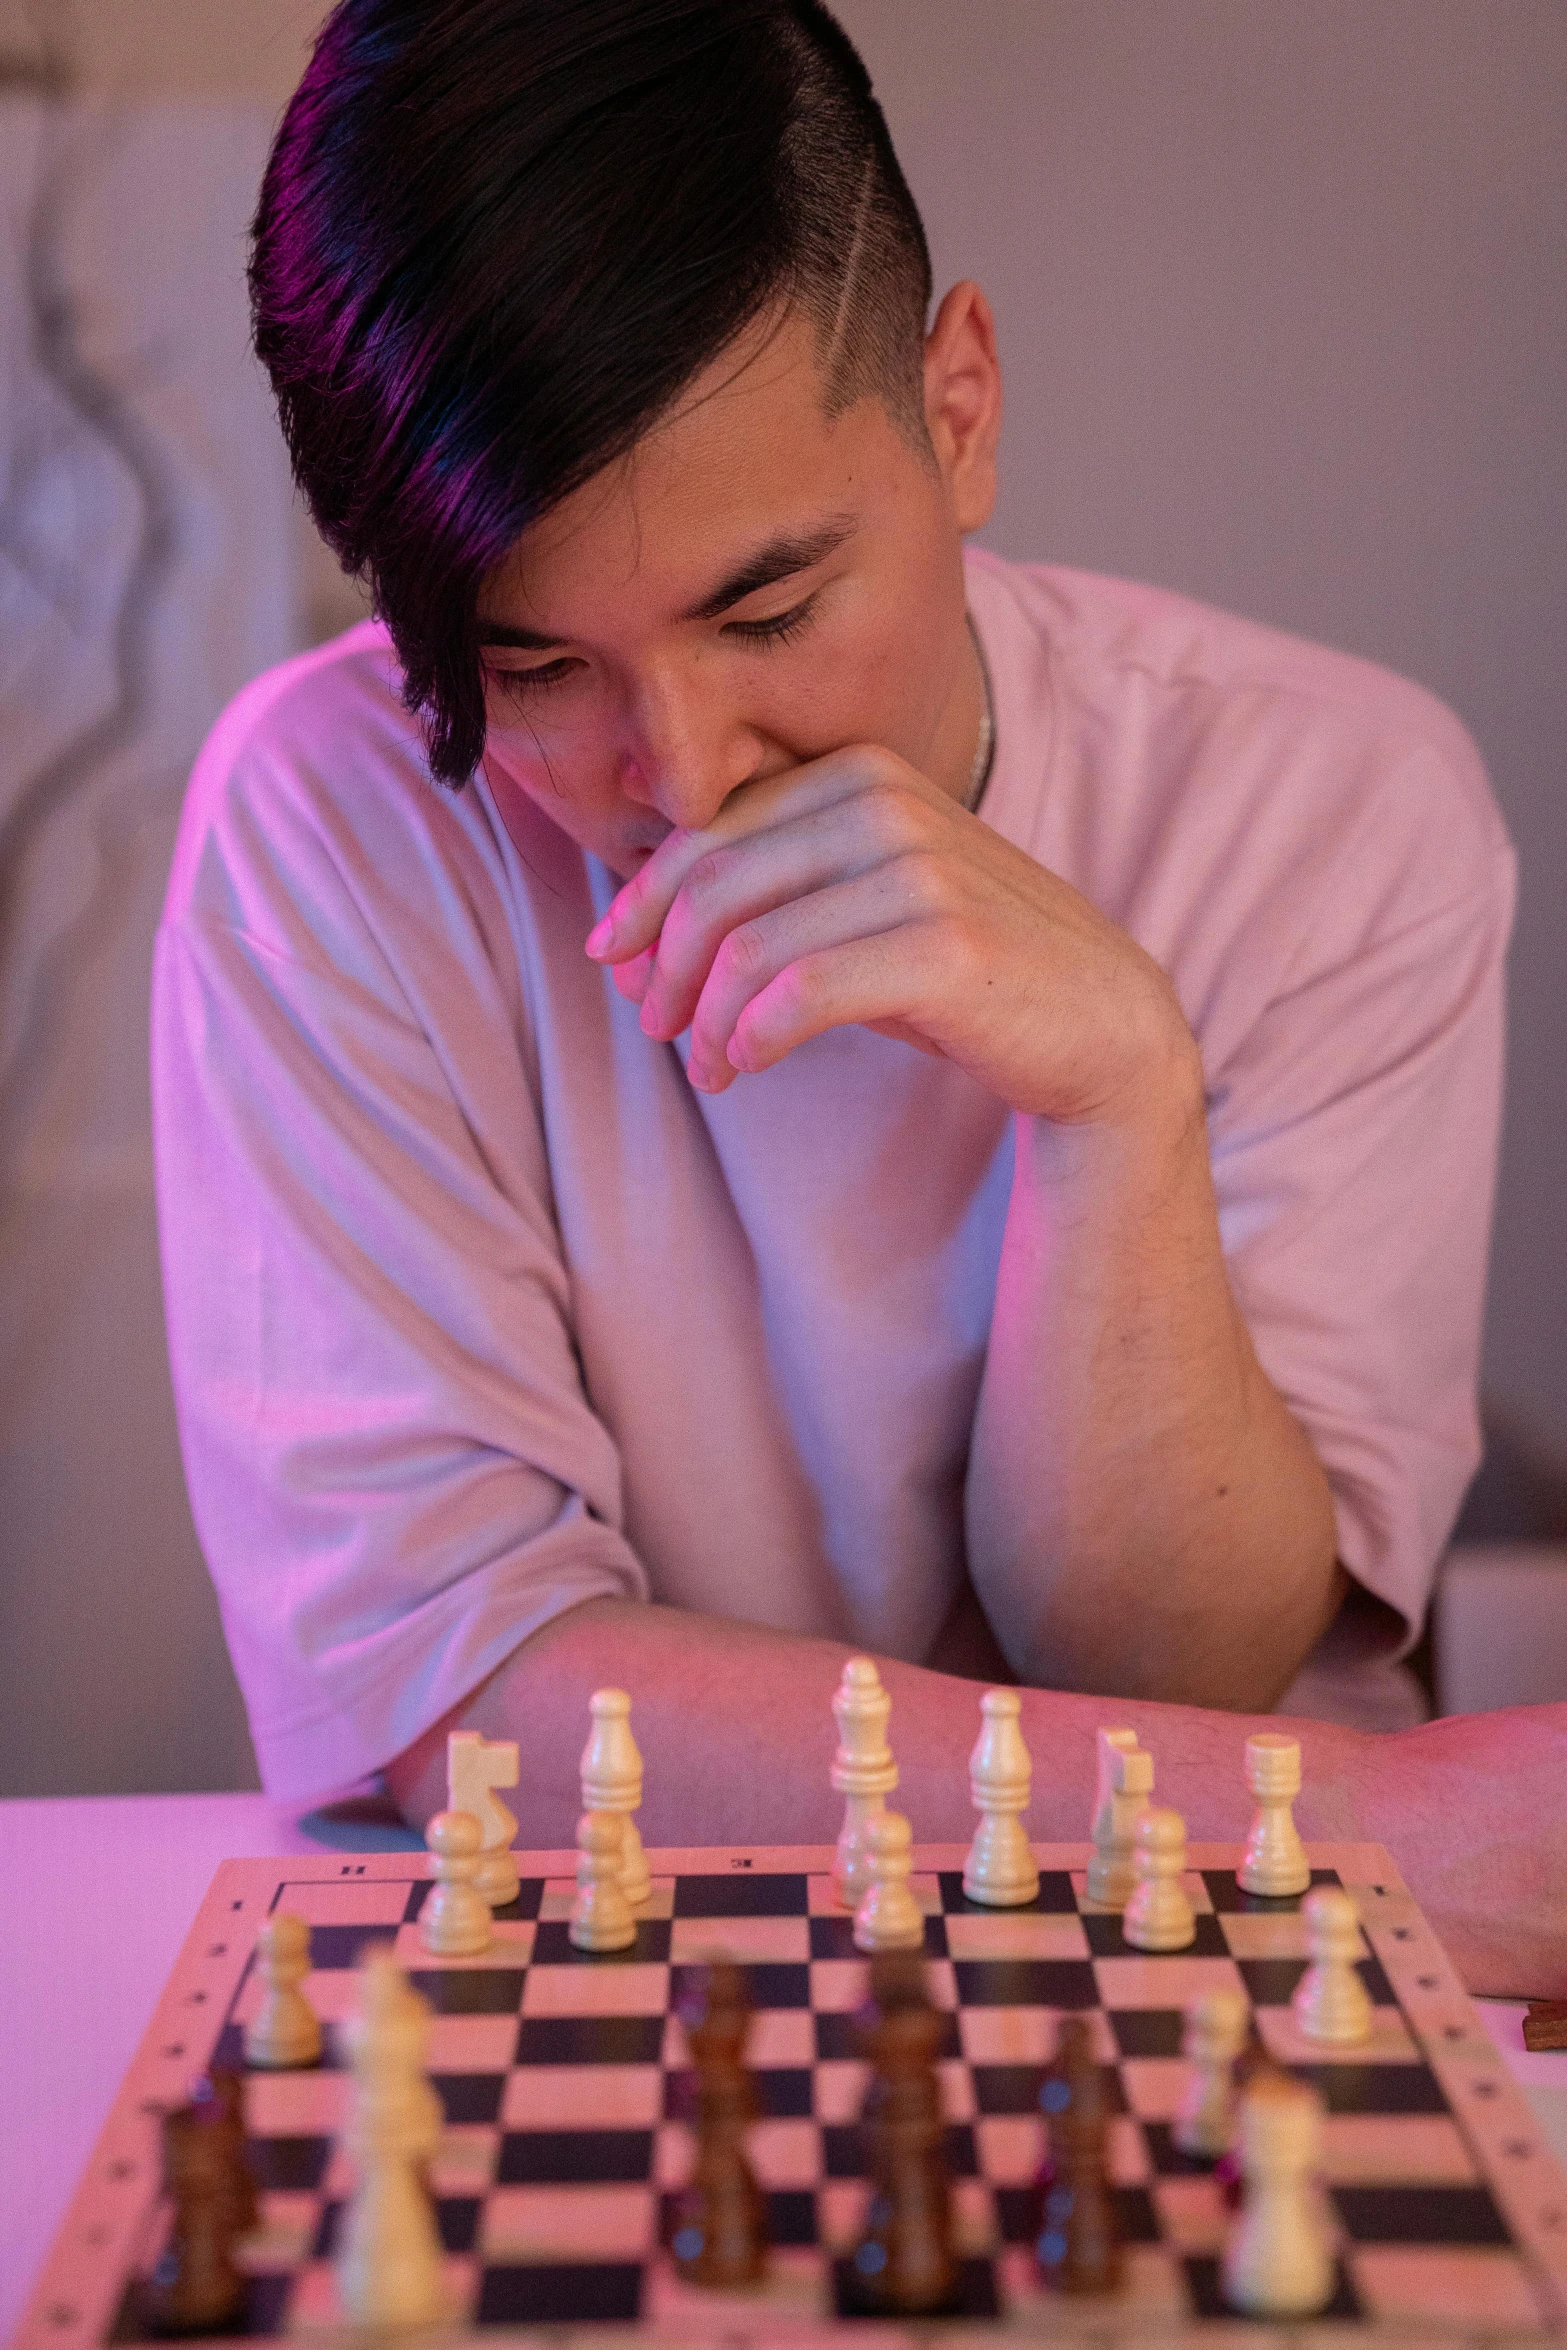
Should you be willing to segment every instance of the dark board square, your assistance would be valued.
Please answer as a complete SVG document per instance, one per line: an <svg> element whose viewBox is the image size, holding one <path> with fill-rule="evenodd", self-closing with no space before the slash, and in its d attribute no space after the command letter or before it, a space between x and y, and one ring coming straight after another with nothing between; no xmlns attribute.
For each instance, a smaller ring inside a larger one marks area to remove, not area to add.
<svg viewBox="0 0 1567 2350"><path fill-rule="evenodd" d="M1170 2123L1145 2121L1142 2126L1153 2169L1159 2176L1176 2176L1208 2173L1214 2169L1214 2158L1184 2153L1174 2142Z"/></svg>
<svg viewBox="0 0 1567 2350"><path fill-rule="evenodd" d="M773 2190L766 2195L768 2242L774 2246L812 2246L818 2241L816 2197L811 2190Z"/></svg>
<svg viewBox="0 0 1567 2350"><path fill-rule="evenodd" d="M955 2293L944 2310L929 2314L965 2318L992 2319L1000 2314L1000 2304L992 2263L982 2259L961 2261ZM833 2274L835 2312L843 2318L885 2316L870 2297L857 2273L853 2256L834 2261Z"/></svg>
<svg viewBox="0 0 1567 2350"><path fill-rule="evenodd" d="M651 2130L583 2129L579 2130L533 2130L502 2134L495 2177L499 2185L642 2183L650 2176L653 2138Z"/></svg>
<svg viewBox="0 0 1567 2350"><path fill-rule="evenodd" d="M293 2284L292 2274L276 2273L247 2278L242 2311L224 2332L251 2337L279 2336L284 2330L284 2315ZM107 2341L112 2344L137 2343L167 2339L166 2332L152 2322L145 2279L134 2279L127 2285Z"/></svg>
<svg viewBox="0 0 1567 2350"><path fill-rule="evenodd" d="M1098 1991L1090 1961L1000 1959L954 1962L960 2003L965 2007L992 2006L1043 2007L1082 2011L1098 2006Z"/></svg>
<svg viewBox="0 0 1567 2350"><path fill-rule="evenodd" d="M735 1873L731 1875L680 1875L675 1882L674 1916L692 1918L774 1915L805 1916L808 1912L808 1889L805 1875Z"/></svg>
<svg viewBox="0 0 1567 2350"><path fill-rule="evenodd" d="M1330 2195L1349 2236L1356 2243L1506 2246L1512 2239L1486 2186L1400 2186L1333 2187Z"/></svg>
<svg viewBox="0 0 1567 2350"><path fill-rule="evenodd" d="M1256 1896L1241 1889L1233 1871L1205 1870L1200 1872L1216 1912L1247 1912L1261 1914L1287 1914L1299 1910L1305 1894L1275 1898ZM1311 1871L1311 1887L1323 1884L1336 1885L1341 1882L1338 1872L1330 1868L1318 1868Z"/></svg>
<svg viewBox="0 0 1567 2350"><path fill-rule="evenodd" d="M1121 2186L1113 2189L1121 2242L1140 2244L1160 2242L1160 2230L1150 2190L1140 2186Z"/></svg>
<svg viewBox="0 0 1567 2350"><path fill-rule="evenodd" d="M278 2135L247 2139L247 2156L258 2186L264 2190L315 2191L324 2177L333 2141L327 2136L288 2136Z"/></svg>
<svg viewBox="0 0 1567 2350"><path fill-rule="evenodd" d="M1180 2055L1184 2023L1184 2013L1178 2008L1162 2009L1121 2009L1107 2011L1110 2028L1122 2057L1176 2057Z"/></svg>
<svg viewBox="0 0 1567 2350"><path fill-rule="evenodd" d="M868 1955L857 1947L853 1939L854 1918L846 1913L832 1916L813 1916L810 1920L810 1951L812 1959L866 1959ZM945 1922L941 1916L926 1916L924 1950L928 1958L944 1957L947 1952Z"/></svg>
<svg viewBox="0 0 1567 2350"><path fill-rule="evenodd" d="M476 2314L479 2323L549 2323L630 2321L638 2315L643 2267L638 2262L485 2267Z"/></svg>
<svg viewBox="0 0 1567 2350"><path fill-rule="evenodd" d="M518 2065L602 2063L623 2065L656 2064L660 2061L666 2022L662 2015L571 2018L542 2017L521 2019L515 2060Z"/></svg>
<svg viewBox="0 0 1567 2350"><path fill-rule="evenodd" d="M530 1964L600 1968L639 1963L663 1963L669 1959L672 1927L669 1919L642 1918L637 1921L635 1942L617 1951L589 1952L576 1947L569 1939L569 1920L544 1921L537 1926Z"/></svg>
<svg viewBox="0 0 1567 2350"><path fill-rule="evenodd" d="M867 2176L867 2159L864 2135L858 2123L824 2125L821 2131L825 2176L831 2179L858 2179Z"/></svg>
<svg viewBox="0 0 1567 2350"><path fill-rule="evenodd" d="M810 1982L808 1965L803 1962L748 1962L744 1969L752 2007L758 2009L808 2008L810 2004ZM671 1970L670 2006L679 2010L687 1999L700 1995L700 1965L679 1965Z"/></svg>
<svg viewBox="0 0 1567 2350"><path fill-rule="evenodd" d="M1225 2300L1221 2286L1221 2266L1218 2258L1210 2256L1185 2258L1182 2264L1196 2315L1200 2318L1234 2320L1237 2314ZM1321 2319L1358 2319L1365 2315L1344 2267L1341 2263L1336 2271L1333 2297L1318 2315Z"/></svg>
<svg viewBox="0 0 1567 2350"><path fill-rule="evenodd" d="M813 2019L818 2060L865 2060L867 2054L863 2032L853 2012L818 2012ZM962 2054L956 2012L942 2009L942 2035L936 2051L937 2061L957 2058Z"/></svg>
<svg viewBox="0 0 1567 2350"><path fill-rule="evenodd" d="M1305 1960L1264 1959L1236 1961L1248 1994L1254 2006L1287 2006L1307 1964ZM1398 2002L1379 1962L1372 1956L1358 1963L1357 1970L1374 2004L1380 2006L1397 2006Z"/></svg>
<svg viewBox="0 0 1567 2350"><path fill-rule="evenodd" d="M977 2109L981 2115L1028 2115L1038 2111L1038 2095L1043 2075L1041 2066L1029 2064L975 2065L971 2067Z"/></svg>
<svg viewBox="0 0 1567 2350"><path fill-rule="evenodd" d="M992 2192L1001 2242L1007 2245L1033 2244L1040 2230L1042 2213L1041 2191L1037 2185L993 2188Z"/></svg>
<svg viewBox="0 0 1567 2350"><path fill-rule="evenodd" d="M1329 2112L1344 2114L1443 2114L1450 2110L1437 2077L1423 2064L1378 2064L1345 2061L1292 2067L1293 2072L1319 2091Z"/></svg>
<svg viewBox="0 0 1567 2350"><path fill-rule="evenodd" d="M1038 1893L1032 1902L1004 1907L971 1901L964 1893L961 1871L942 1871L938 1878L943 1909L945 1913L981 1915L1076 1914L1077 1904L1069 1872L1041 1871Z"/></svg>
<svg viewBox="0 0 1567 2350"><path fill-rule="evenodd" d="M408 1980L438 2014L494 2014L515 2013L520 2010L526 1973L522 1968L472 1968L411 1971Z"/></svg>
<svg viewBox="0 0 1567 2350"><path fill-rule="evenodd" d="M504 2078L498 2074L447 2073L431 2076L431 2082L441 2099L445 2119L448 2124L493 2124L498 2118Z"/></svg>
<svg viewBox="0 0 1567 2350"><path fill-rule="evenodd" d="M481 2198L437 2198L435 2205L436 2222L442 2246L447 2253L460 2254L472 2252L477 2242L482 2203Z"/></svg>
<svg viewBox="0 0 1567 2350"><path fill-rule="evenodd" d="M771 2119L812 2117L814 2073L807 2067L790 2068L765 2068L752 2071L751 2078L758 2096L761 2116ZM670 2071L665 2080L665 2117L694 2122L696 2114L697 2076L694 2070Z"/></svg>
<svg viewBox="0 0 1567 2350"><path fill-rule="evenodd" d="M1121 1917L1108 1915L1085 1915L1082 1920L1091 1954L1094 1958L1132 1956L1158 1961L1162 1958L1228 1957L1229 1949L1219 1918L1200 1912L1195 1918L1195 1938L1178 1951L1169 1953L1146 1952L1138 1950L1126 1940Z"/></svg>
<svg viewBox="0 0 1567 2350"><path fill-rule="evenodd" d="M389 1924L336 1926L315 1924L310 1927L310 1953L312 1969L322 1971L354 1968L359 1964L365 1951L378 1943L390 1946L395 1938L395 1928Z"/></svg>

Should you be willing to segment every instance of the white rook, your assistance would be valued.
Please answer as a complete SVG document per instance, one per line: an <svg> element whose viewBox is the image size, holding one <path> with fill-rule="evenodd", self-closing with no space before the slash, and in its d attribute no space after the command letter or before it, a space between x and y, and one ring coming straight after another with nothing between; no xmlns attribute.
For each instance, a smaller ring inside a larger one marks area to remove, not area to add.
<svg viewBox="0 0 1567 2350"><path fill-rule="evenodd" d="M1251 1826L1237 1880L1243 1890L1262 1897L1286 1897L1302 1893L1310 1883L1310 1867L1290 1809L1302 1783L1299 1741L1279 1733L1260 1733L1247 1737L1245 1749L1245 1778L1258 1807Z"/></svg>

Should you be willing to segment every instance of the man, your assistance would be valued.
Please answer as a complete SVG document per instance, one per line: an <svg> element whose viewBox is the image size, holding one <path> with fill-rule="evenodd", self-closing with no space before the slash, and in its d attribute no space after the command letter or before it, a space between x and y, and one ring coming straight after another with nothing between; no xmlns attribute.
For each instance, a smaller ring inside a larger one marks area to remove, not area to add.
<svg viewBox="0 0 1567 2350"><path fill-rule="evenodd" d="M1274 1707L1396 1723L1397 1671L1474 1456L1474 1367L1494 1150L1510 855L1468 738L1430 698L1381 673L1151 591L962 554L992 503L1001 390L989 307L968 282L930 303L924 238L858 57L813 0L344 0L285 118L262 193L252 274L258 338L312 510L385 618L254 686L221 721L193 782L158 952L155 1055L170 1332L191 1490L270 1787L302 1795L380 1768L412 1816L434 1808L451 1723L521 1738L528 1840L568 1840L587 1691L628 1685L649 1767L648 1833L680 1842L827 1834L825 1699L853 1647L887 1660L907 1805L923 1834L962 1833L976 1677L1020 1679L1045 1786L1035 1832L1078 1833L1093 1725L1108 1712L1147 1727L1166 1791L1203 1834L1237 1826L1240 1714ZM1308 1737L1308 1829L1390 1835L1481 1979L1520 1962L1519 1888L1441 1890L1424 1771L1439 1729L1378 1746L1328 1725Z"/></svg>

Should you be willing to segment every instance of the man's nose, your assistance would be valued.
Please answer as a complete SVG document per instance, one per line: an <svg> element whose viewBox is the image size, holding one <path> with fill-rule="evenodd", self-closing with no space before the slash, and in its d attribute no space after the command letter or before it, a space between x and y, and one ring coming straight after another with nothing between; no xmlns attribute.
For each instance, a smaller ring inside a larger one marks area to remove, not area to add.
<svg viewBox="0 0 1567 2350"><path fill-rule="evenodd" d="M667 672L642 683L633 706L626 750L626 783L630 796L655 808L673 826L696 830L710 823L731 793L762 770L766 760L762 742L703 677L699 664L676 675Z"/></svg>

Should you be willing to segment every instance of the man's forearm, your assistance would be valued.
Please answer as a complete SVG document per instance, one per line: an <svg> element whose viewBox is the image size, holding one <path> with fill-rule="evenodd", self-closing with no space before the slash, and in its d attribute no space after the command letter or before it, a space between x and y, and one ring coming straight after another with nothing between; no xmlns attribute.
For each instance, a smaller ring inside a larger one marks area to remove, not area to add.
<svg viewBox="0 0 1567 2350"><path fill-rule="evenodd" d="M830 1705L849 1648L660 1607L598 1600L569 1611L529 1639L485 1685L390 1767L390 1784L406 1815L420 1825L445 1802L445 1731L460 1724L519 1741L522 1781L512 1800L526 1847L569 1848L580 1808L579 1766L593 1688L619 1684L634 1696L633 1728L646 1764L640 1827L650 1846L834 1841L844 1810L827 1777L836 1736ZM1385 1842L1474 1991L1567 1994L1567 1811L1541 1794L1567 1781L1567 1708L1553 1706L1376 1738L1314 1721L1288 1724L1303 1746L1304 1783L1295 1816L1306 1837ZM1193 1839L1242 1838L1251 1813L1241 1769L1247 1731L1285 1726L1278 1716L1252 1717L1023 1689L1021 1726L1035 1764L1028 1830L1035 1839L1080 1841L1088 1835L1099 1726L1131 1725L1156 1758L1158 1798L1182 1811ZM891 1738L901 1777L895 1798L921 1841L965 1841L973 1831L966 1764L979 1727L978 1685L935 1670L880 1660L893 1705Z"/></svg>
<svg viewBox="0 0 1567 2350"><path fill-rule="evenodd" d="M1308 1440L1260 1368L1228 1285L1209 1168L1196 1053L1138 1127L1061 1129L1020 1116L1014 1182L967 1478L969 1569L1002 1644L1021 1679L1084 1690L1119 1688L1157 1699L1240 1708L1274 1704L1342 1597L1329 1490Z"/></svg>

